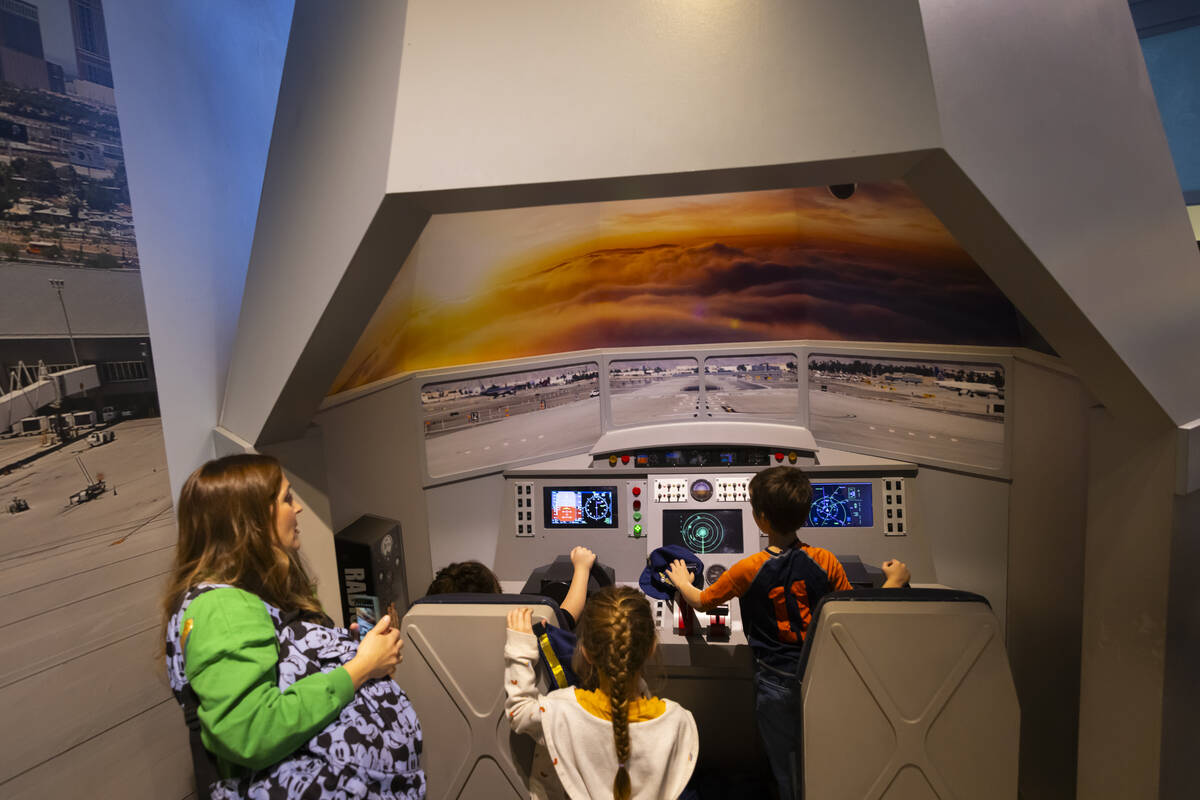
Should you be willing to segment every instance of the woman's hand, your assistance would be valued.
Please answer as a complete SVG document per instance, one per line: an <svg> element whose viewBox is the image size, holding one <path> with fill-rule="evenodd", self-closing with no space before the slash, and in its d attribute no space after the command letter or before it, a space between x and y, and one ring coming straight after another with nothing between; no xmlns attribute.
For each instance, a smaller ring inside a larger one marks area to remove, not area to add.
<svg viewBox="0 0 1200 800"><path fill-rule="evenodd" d="M404 642L401 640L399 630L390 627L390 615L385 615L375 626L362 637L356 655L344 666L352 677L356 689L368 680L390 676L395 667L403 660L401 652Z"/></svg>
<svg viewBox="0 0 1200 800"><path fill-rule="evenodd" d="M526 608L516 608L509 611L507 615L507 628L517 632L533 634L532 625L532 608L524 607Z"/></svg>

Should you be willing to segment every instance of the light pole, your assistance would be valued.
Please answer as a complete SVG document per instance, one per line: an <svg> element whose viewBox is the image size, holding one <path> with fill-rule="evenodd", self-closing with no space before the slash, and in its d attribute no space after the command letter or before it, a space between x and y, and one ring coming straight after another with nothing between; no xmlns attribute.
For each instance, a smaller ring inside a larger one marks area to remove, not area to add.
<svg viewBox="0 0 1200 800"><path fill-rule="evenodd" d="M74 361L74 366L79 367L79 361L71 329L68 315L63 296L64 280L60 279L49 279L49 283L57 292L63 312Z"/></svg>

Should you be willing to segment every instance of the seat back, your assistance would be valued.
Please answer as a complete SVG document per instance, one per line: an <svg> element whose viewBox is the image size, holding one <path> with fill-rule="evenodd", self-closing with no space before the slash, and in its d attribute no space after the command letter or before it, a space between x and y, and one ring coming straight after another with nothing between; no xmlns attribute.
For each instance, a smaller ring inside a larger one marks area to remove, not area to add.
<svg viewBox="0 0 1200 800"><path fill-rule="evenodd" d="M1020 711L998 623L985 599L962 592L902 589L833 594L824 599L809 630L802 678L805 798L869 798L876 800L1016 799Z"/></svg>
<svg viewBox="0 0 1200 800"><path fill-rule="evenodd" d="M445 595L419 599L404 617L400 628L405 642L404 658L393 675L417 711L423 730L423 764L426 774L429 800L503 800L527 798L534 743L530 737L513 735L504 712L504 650L507 611L515 607L532 606L535 621L542 620L556 626L556 606L545 598L516 595ZM538 669L540 693L549 692L542 670Z"/></svg>

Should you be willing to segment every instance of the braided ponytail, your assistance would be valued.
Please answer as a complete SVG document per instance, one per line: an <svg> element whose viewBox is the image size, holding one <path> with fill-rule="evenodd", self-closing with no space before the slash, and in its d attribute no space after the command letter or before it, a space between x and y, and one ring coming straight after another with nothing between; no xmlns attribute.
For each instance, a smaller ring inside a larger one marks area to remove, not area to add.
<svg viewBox="0 0 1200 800"><path fill-rule="evenodd" d="M607 587L588 599L579 627L579 640L582 647L576 650L576 668L591 683L607 684L614 740L618 766L613 785L614 800L629 800L632 790L628 766L631 756L628 710L632 685L653 648L655 634L649 603L638 590L628 587Z"/></svg>

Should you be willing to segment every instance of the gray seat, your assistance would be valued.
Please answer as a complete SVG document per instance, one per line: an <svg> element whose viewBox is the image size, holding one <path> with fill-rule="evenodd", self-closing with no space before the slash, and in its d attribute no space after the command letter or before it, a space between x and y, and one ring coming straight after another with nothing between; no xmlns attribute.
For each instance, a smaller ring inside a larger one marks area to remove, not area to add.
<svg viewBox="0 0 1200 800"><path fill-rule="evenodd" d="M998 622L983 597L962 593L904 589L835 594L823 599L806 642L807 660L802 677L804 747L803 778L806 799L861 798L892 800L947 800L957 798L1014 800L1017 796L1019 707Z"/></svg>
<svg viewBox="0 0 1200 800"><path fill-rule="evenodd" d="M423 765L427 776L429 800L504 800L529 797L529 779L535 745L530 737L513 735L504 712L503 659L507 613L512 607L534 607L534 621L543 620L556 626L556 606L544 598L513 595L456 595L428 597L417 602L404 617L400 628L405 641L404 658L394 674L418 714L423 730ZM549 692L539 668L539 692Z"/></svg>

